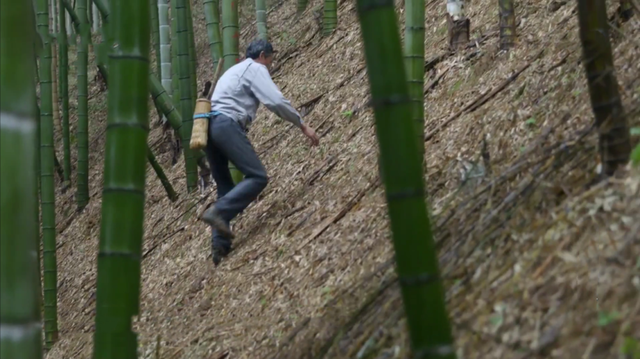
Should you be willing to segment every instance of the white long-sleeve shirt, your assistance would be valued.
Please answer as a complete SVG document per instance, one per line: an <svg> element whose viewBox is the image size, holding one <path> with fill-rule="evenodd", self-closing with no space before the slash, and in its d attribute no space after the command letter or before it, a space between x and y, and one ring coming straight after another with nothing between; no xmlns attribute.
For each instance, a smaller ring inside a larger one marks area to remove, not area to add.
<svg viewBox="0 0 640 359"><path fill-rule="evenodd" d="M283 95L273 81L266 66L256 62L252 58L248 58L228 69L220 78L211 97L212 105L212 111L217 111L239 122L244 128L248 128L255 116L260 103L264 104L268 109L283 119L292 123L297 127L301 127L303 122L300 114Z"/></svg>

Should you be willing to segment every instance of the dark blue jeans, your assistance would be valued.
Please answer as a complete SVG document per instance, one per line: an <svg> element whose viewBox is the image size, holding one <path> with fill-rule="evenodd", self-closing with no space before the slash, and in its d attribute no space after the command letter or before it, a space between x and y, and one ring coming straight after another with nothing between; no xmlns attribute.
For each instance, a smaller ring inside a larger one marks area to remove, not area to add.
<svg viewBox="0 0 640 359"><path fill-rule="evenodd" d="M268 179L266 171L241 125L227 116L221 114L212 117L209 122L209 133L207 146L205 150L211 169L212 176L217 185L217 199L215 207L219 214L228 224L252 202L257 198L267 185ZM230 249L231 239L223 237L215 228L212 232L212 245L221 246L226 249ZM244 175L244 179L235 186L234 185L228 166L230 160Z"/></svg>

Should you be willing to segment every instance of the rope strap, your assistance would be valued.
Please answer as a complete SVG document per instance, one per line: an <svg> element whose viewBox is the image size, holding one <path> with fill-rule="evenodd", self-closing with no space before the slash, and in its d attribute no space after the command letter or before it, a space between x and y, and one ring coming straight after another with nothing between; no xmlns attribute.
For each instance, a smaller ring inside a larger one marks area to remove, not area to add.
<svg viewBox="0 0 640 359"><path fill-rule="evenodd" d="M202 118L209 118L210 116L214 116L222 114L221 113L217 111L211 111L213 112L198 114L196 114L192 117L195 119Z"/></svg>

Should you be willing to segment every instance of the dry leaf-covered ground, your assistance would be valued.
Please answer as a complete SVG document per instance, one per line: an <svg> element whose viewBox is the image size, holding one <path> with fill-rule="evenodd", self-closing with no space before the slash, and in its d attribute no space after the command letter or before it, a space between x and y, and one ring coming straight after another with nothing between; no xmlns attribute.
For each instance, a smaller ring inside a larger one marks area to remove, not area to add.
<svg viewBox="0 0 640 359"><path fill-rule="evenodd" d="M460 358L618 358L629 338L640 340L640 172L625 168L618 177L589 188L597 168L596 135L582 66L575 3L517 2L518 47L510 53L497 52L497 3L483 0L467 4L475 45L460 55L446 56L445 3L428 2L426 23L427 75L425 81L427 189L441 258L441 268ZM322 137L321 147L310 149L302 135L263 108L249 133L272 178L262 197L233 223L238 237L233 254L216 269L210 259L210 230L195 218L198 210L216 195L214 191L186 196L183 158L173 168L160 128L153 128L148 140L181 197L172 204L151 168L147 174L147 199L140 316L136 320L141 357L154 358L159 345L160 358L264 358L408 358L408 340L395 276L382 187L378 184L377 149L372 111L366 107L368 86L354 1L339 1L339 28L329 38L320 37L321 1L313 0L300 20L295 17L295 3L272 2L268 20L271 38L280 52L272 75L284 94L306 113L306 119ZM81 214L73 215L73 190L58 194L60 339L47 358L90 358L95 308L96 257L99 234L106 95L93 83L90 90L91 202ZM640 127L640 22L637 16L614 33L614 58L623 101L631 125ZM213 75L202 13L195 20L200 84ZM241 4L242 49L255 34L253 4ZM75 103L72 99L72 124L75 120ZM194 9L202 9L201 1L194 2Z"/></svg>

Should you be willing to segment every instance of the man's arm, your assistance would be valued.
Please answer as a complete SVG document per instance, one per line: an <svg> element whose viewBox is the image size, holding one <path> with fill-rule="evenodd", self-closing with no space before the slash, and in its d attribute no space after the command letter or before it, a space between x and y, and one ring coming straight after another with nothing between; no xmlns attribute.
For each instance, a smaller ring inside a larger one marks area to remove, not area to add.
<svg viewBox="0 0 640 359"><path fill-rule="evenodd" d="M283 95L271 78L266 68L258 64L254 73L255 75L251 82L251 90L260 102L264 104L268 109L280 117L289 122L293 123L296 127L301 128L303 123L301 116L298 112Z"/></svg>

